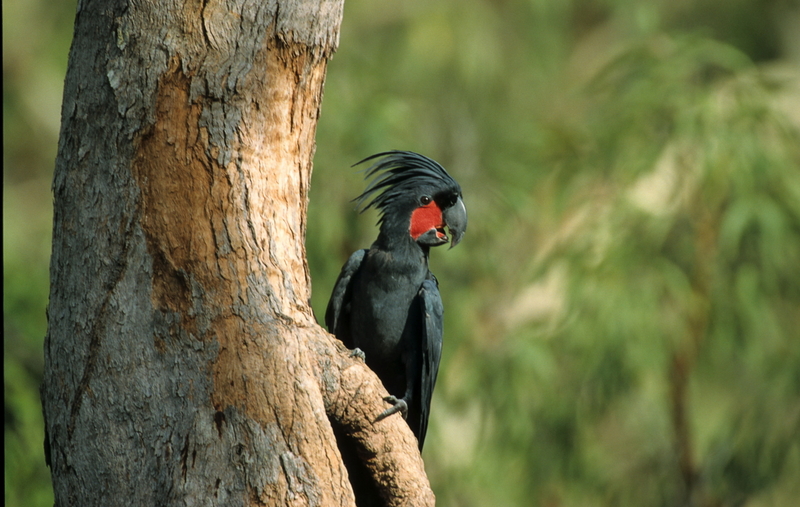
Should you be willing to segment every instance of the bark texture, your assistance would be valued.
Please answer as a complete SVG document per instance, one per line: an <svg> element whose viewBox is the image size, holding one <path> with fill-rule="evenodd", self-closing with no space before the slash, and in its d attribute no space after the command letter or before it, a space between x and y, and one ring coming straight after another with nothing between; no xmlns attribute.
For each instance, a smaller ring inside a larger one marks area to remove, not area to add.
<svg viewBox="0 0 800 507"><path fill-rule="evenodd" d="M49 457L57 505L353 505L353 496L328 419L333 419L357 440L388 505L434 505L413 435L398 416L373 423L386 393L377 378L316 324L309 305L310 285L304 249L306 208L316 127L327 61L337 46L343 1L79 1L64 95L61 133L53 186L55 201L48 333L45 344L45 378L42 390Z"/></svg>

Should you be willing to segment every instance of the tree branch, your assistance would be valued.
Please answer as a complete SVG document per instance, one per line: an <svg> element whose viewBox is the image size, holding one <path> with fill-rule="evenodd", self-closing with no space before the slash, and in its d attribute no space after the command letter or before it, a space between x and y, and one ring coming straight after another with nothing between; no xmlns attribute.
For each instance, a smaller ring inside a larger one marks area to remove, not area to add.
<svg viewBox="0 0 800 507"><path fill-rule="evenodd" d="M328 417L337 425L356 443L359 456L363 459L387 506L435 506L435 498L426 475L416 439L410 429L400 415L394 415L377 421L378 417L385 408L380 402L388 393L377 376L361 360L351 357L348 350L336 338L320 330L313 337L320 360L318 375Z"/></svg>

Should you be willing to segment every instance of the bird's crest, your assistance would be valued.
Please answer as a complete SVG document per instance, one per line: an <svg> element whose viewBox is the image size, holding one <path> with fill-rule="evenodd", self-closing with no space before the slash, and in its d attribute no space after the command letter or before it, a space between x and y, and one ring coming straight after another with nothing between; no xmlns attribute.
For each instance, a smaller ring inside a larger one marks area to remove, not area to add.
<svg viewBox="0 0 800 507"><path fill-rule="evenodd" d="M440 188L452 188L460 193L460 187L441 165L433 160L417 153L406 151L393 150L376 154L359 161L355 166L374 159L381 158L364 171L366 179L374 177L363 193L354 199L361 212L373 207L379 209L382 213L397 199L416 187L427 184Z"/></svg>

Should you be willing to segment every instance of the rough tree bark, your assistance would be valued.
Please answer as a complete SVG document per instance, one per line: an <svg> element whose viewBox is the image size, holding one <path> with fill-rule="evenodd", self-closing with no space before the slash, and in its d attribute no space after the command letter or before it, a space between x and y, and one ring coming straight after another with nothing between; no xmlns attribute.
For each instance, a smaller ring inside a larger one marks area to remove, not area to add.
<svg viewBox="0 0 800 507"><path fill-rule="evenodd" d="M304 247L306 208L316 125L327 61L337 46L343 0L224 0L182 1L80 0L65 85L61 133L53 186L55 202L50 304L42 396L56 505L353 505L353 496L331 428L333 420L356 439L388 505L432 505L434 501L412 433L398 416L374 423L386 394L377 378L316 324L309 306L310 285Z"/></svg>

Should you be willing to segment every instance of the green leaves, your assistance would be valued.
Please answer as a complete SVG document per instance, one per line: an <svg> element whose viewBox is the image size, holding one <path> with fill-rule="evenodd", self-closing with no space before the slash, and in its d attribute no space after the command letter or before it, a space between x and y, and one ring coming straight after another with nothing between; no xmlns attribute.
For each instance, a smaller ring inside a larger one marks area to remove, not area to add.
<svg viewBox="0 0 800 507"><path fill-rule="evenodd" d="M491 7L459 3L406 9L403 16L385 18L378 38L367 15L353 20L330 70L323 111L309 225L309 252L343 252L333 261L311 257L317 309L324 306L335 272L349 252L374 240L371 220L361 220L345 235L332 234L321 214L354 195L345 166L366 153L387 148L417 149L441 161L462 184L470 213L470 230L460 250L432 257L447 309L443 364L434 402L426 464L441 503L451 505L669 505L693 498L727 505L762 495L786 498L790 478L800 473L793 433L775 430L770 436L756 424L738 424L757 412L765 429L798 422L797 397L789 387L800 369L800 247L800 139L797 126L785 114L799 76L776 67L762 68L740 49L696 31L675 31L685 10L670 4L508 3ZM369 98L347 95L348 104L340 103L336 82L358 75ZM348 51L347 39L357 33L377 42ZM484 43L479 52L465 42L466 35ZM456 446L454 433L464 435L470 445ZM314 230L323 230L328 243L322 248ZM327 191L332 185L344 193L336 198ZM743 474L753 477L753 484L739 482ZM450 459L455 444L460 459Z"/></svg>

